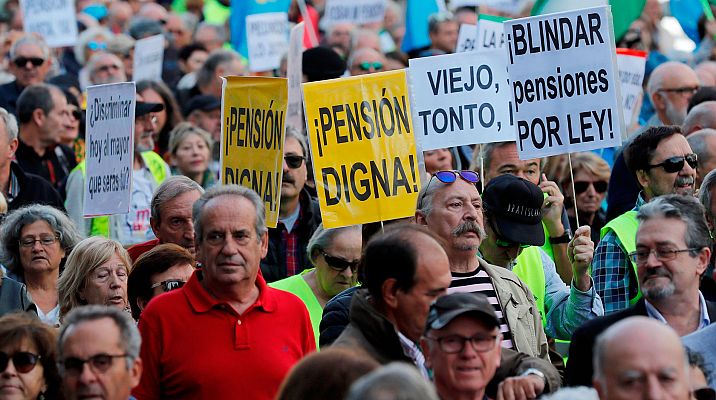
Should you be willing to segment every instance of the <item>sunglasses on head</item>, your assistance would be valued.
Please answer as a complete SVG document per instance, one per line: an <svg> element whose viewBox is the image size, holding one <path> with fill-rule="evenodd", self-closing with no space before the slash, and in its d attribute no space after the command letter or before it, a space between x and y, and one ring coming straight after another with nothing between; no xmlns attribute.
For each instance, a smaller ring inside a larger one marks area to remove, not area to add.
<svg viewBox="0 0 716 400"><path fill-rule="evenodd" d="M38 355L28 352L17 352L11 355L4 352L0 352L0 372L5 371L9 365L9 361L12 360L15 370L20 373L27 373L33 370L35 366L41 357Z"/></svg>
<svg viewBox="0 0 716 400"><path fill-rule="evenodd" d="M284 158L288 167L292 169L296 169L300 167L304 161L305 157L297 155L285 155Z"/></svg>
<svg viewBox="0 0 716 400"><path fill-rule="evenodd" d="M87 43L87 47L91 50L94 51L103 50L107 49L107 43L104 42L90 41Z"/></svg>
<svg viewBox="0 0 716 400"><path fill-rule="evenodd" d="M472 184L478 184L480 177L477 172L469 170L441 170L443 171L438 171L433 174L425 187L422 191L417 203L420 208L422 206L422 202L433 179L436 178L441 182L448 184L454 183L457 179L458 176L465 181Z"/></svg>
<svg viewBox="0 0 716 400"><path fill-rule="evenodd" d="M186 282L181 280L175 279L169 279L171 280L166 280L152 285L151 288L152 289L162 286L164 292L168 292L183 287Z"/></svg>
<svg viewBox="0 0 716 400"><path fill-rule="evenodd" d="M26 66L29 61L31 63L33 67L38 67L42 65L45 61L43 58L37 57L17 57L17 58L13 60L13 62L18 68L22 68Z"/></svg>
<svg viewBox="0 0 716 400"><path fill-rule="evenodd" d="M380 62L363 62L358 65L358 66L361 70L366 71L370 71L371 67L375 70L379 70L383 68L383 64Z"/></svg>
<svg viewBox="0 0 716 400"><path fill-rule="evenodd" d="M684 156L677 156L669 158L658 164L648 165L647 170L659 167L663 167L664 171L668 173L675 173L680 171L684 166L685 161L691 168L695 169L697 166L697 155L694 153L692 153Z"/></svg>
<svg viewBox="0 0 716 400"><path fill-rule="evenodd" d="M574 181L574 189L576 194L580 194L584 192L588 189L591 184L597 193L602 193L606 192L608 186L608 182L604 181L593 181L595 182L587 181Z"/></svg>
<svg viewBox="0 0 716 400"><path fill-rule="evenodd" d="M329 255L324 251L320 249L320 252L329 267L339 272L342 272L349 268L354 271L358 268L359 260L349 261L339 257Z"/></svg>

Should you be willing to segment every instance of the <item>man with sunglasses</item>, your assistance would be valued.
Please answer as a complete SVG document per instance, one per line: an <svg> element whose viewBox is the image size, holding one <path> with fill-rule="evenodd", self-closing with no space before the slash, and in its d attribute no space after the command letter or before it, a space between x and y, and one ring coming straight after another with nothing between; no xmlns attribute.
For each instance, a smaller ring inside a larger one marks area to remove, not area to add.
<svg viewBox="0 0 716 400"><path fill-rule="evenodd" d="M267 282L273 282L299 273L310 266L311 262L306 250L309 240L321 222L320 210L317 200L311 197L305 186L308 176L306 163L307 151L305 137L294 129L288 128L285 133L283 175L281 187L278 227L268 229L269 245L267 256L261 260L261 271Z"/></svg>
<svg viewBox="0 0 716 400"><path fill-rule="evenodd" d="M638 224L636 216L641 207L646 203L659 196L674 193L686 196L693 196L696 176L697 158L678 126L652 127L636 136L624 151L628 169L634 174L642 190L633 209L610 221L601 231L602 238L597 246L592 266L592 274L596 289L603 301L606 313L622 310L637 303L641 295L636 277L636 265L629 259L628 254L636 250L635 239Z"/></svg>
<svg viewBox="0 0 716 400"><path fill-rule="evenodd" d="M365 47L357 50L351 54L348 64L350 69L350 75L355 76L384 71L384 66L386 65L387 61L383 54L369 47Z"/></svg>
<svg viewBox="0 0 716 400"><path fill-rule="evenodd" d="M114 54L106 52L98 52L89 59L87 68L89 71L89 78L90 84L94 85L127 82L127 77L122 60Z"/></svg>
<svg viewBox="0 0 716 400"><path fill-rule="evenodd" d="M21 37L14 42L9 52L10 61L8 68L9 72L15 77L15 81L0 85L0 107L4 108L11 113L17 116L17 99L25 88L31 85L44 82L51 67L52 61L49 48L43 40L31 34L28 34Z"/></svg>

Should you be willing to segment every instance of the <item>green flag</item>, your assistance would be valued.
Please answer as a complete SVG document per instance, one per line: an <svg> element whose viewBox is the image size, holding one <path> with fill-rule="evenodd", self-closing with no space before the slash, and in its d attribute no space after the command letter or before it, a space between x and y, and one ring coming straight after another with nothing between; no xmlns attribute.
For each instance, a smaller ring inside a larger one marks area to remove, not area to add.
<svg viewBox="0 0 716 400"><path fill-rule="evenodd" d="M620 40L622 36L626 33L630 24L640 16L644 7L646 0L585 0L577 2L573 0L537 0L532 9L531 15L538 15L579 9L597 6L611 5L615 35L615 41Z"/></svg>

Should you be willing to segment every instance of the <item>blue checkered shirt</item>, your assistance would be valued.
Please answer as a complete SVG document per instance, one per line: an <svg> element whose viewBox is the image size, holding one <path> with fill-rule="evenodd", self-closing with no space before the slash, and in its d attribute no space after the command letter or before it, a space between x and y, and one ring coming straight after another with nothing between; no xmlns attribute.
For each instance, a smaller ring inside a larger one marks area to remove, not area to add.
<svg viewBox="0 0 716 400"><path fill-rule="evenodd" d="M630 307L630 299L638 293L638 283L634 282L635 276L626 251L614 231L610 230L600 241L595 251L592 267L592 276L595 288L603 302L605 314L622 310ZM641 192L638 197L633 211L638 211L646 202Z"/></svg>

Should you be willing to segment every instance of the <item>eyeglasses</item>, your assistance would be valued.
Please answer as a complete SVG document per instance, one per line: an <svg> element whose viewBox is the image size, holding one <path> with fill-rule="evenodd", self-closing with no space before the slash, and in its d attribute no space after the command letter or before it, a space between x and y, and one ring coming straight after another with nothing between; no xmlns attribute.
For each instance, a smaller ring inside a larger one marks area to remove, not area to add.
<svg viewBox="0 0 716 400"><path fill-rule="evenodd" d="M704 388L697 389L692 392L693 396L696 400L716 400L716 392L715 390L708 387L704 387Z"/></svg>
<svg viewBox="0 0 716 400"><path fill-rule="evenodd" d="M101 353L90 357L87 359L82 359L74 357L69 357L59 363L60 365L68 375L72 375L77 376L82 374L84 364L88 363L93 371L99 373L103 373L110 369L113 364L115 358L124 358L129 356L126 354L112 355Z"/></svg>
<svg viewBox="0 0 716 400"><path fill-rule="evenodd" d="M0 372L5 371L9 365L9 361L12 360L15 370L20 373L27 373L33 370L35 366L41 358L39 355L28 352L17 352L11 355L4 352L0 352Z"/></svg>
<svg viewBox="0 0 716 400"><path fill-rule="evenodd" d="M292 169L296 169L300 167L306 158L304 156L294 155L285 155L284 158L288 167Z"/></svg>
<svg viewBox="0 0 716 400"><path fill-rule="evenodd" d="M380 62L363 62L358 65L358 66L361 70L366 71L370 71L371 67L375 70L379 70L383 68L383 64Z"/></svg>
<svg viewBox="0 0 716 400"><path fill-rule="evenodd" d="M94 71L97 72L102 72L106 73L110 71L111 70L118 70L121 68L117 65L113 64L108 64L110 65L104 65L99 67Z"/></svg>
<svg viewBox="0 0 716 400"><path fill-rule="evenodd" d="M13 60L13 62L18 68L22 68L26 66L29 61L31 63L33 67L38 67L42 65L45 61L43 58L37 57L17 57L17 58Z"/></svg>
<svg viewBox="0 0 716 400"><path fill-rule="evenodd" d="M438 338L428 337L426 335L426 338L437 342L441 351L449 354L460 353L464 349L466 342L470 342L474 350L478 352L485 352L495 348L495 342L497 338L497 335L490 335L476 334L476 335L469 337L458 335L449 335Z"/></svg>
<svg viewBox="0 0 716 400"><path fill-rule="evenodd" d="M186 282L181 280L173 279L169 279L171 280L167 280L151 285L151 289L153 289L161 286L162 287L164 292L168 292L183 287Z"/></svg>
<svg viewBox="0 0 716 400"><path fill-rule="evenodd" d="M653 253L659 261L669 261L675 259L678 253L701 250L698 248L674 249L659 248L655 249L647 249L639 250L632 252L628 254L631 260L637 264L641 264L646 263L650 255Z"/></svg>
<svg viewBox="0 0 716 400"><path fill-rule="evenodd" d="M328 266L333 269L339 272L342 272L349 268L354 271L358 268L359 260L349 261L339 257L329 255L325 251L321 250L320 251Z"/></svg>
<svg viewBox="0 0 716 400"><path fill-rule="evenodd" d="M458 176L465 181L472 184L477 184L480 178L479 174L474 171L468 170L441 170L443 171L438 171L433 174L421 194L417 202L418 208L422 208L422 202L433 179L436 178L441 182L448 184L454 183L457 179Z"/></svg>
<svg viewBox="0 0 716 400"><path fill-rule="evenodd" d="M19 240L19 243L21 247L29 248L34 247L35 243L39 241L42 246L50 246L56 242L60 239L59 235L43 235L38 238L32 236L24 237Z"/></svg>
<svg viewBox="0 0 716 400"><path fill-rule="evenodd" d="M661 163L653 165L648 165L647 170L654 168L660 167L664 168L665 172L669 173L673 173L678 172L683 168L685 162L688 163L691 168L695 169L697 166L697 155L694 153L683 156L677 156L669 158L665 160Z"/></svg>
<svg viewBox="0 0 716 400"><path fill-rule="evenodd" d="M73 110L72 109L71 114L75 120L81 120L82 116L82 112L78 110Z"/></svg>
<svg viewBox="0 0 716 400"><path fill-rule="evenodd" d="M576 194L580 194L584 192L588 189L591 184L597 193L602 193L606 192L608 186L608 182L604 181L574 181L574 189Z"/></svg>
<svg viewBox="0 0 716 400"><path fill-rule="evenodd" d="M88 41L87 46L90 50L94 51L103 50L107 49L107 44L106 42Z"/></svg>
<svg viewBox="0 0 716 400"><path fill-rule="evenodd" d="M681 95L689 94L692 95L696 93L699 89L699 86L691 86L689 87L685 87L671 88L665 89L663 88L658 90L658 92L670 92L675 93Z"/></svg>

